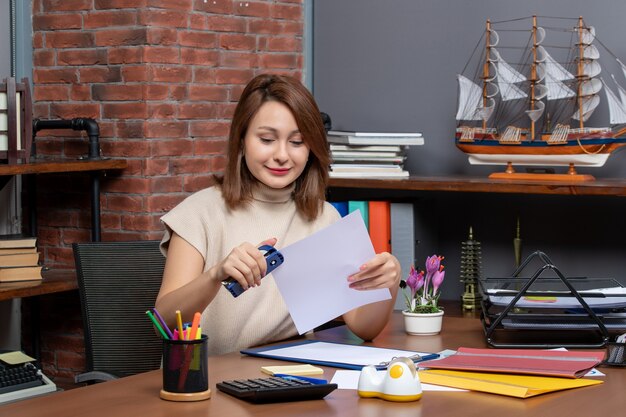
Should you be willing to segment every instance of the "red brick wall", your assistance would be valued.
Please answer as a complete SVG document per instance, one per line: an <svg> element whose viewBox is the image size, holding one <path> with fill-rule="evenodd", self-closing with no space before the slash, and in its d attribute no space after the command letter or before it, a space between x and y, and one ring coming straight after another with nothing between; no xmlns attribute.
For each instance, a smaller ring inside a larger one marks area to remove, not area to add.
<svg viewBox="0 0 626 417"><path fill-rule="evenodd" d="M102 179L102 237L104 241L160 238L163 230L158 218L191 193L211 185L211 175L223 169L229 121L242 88L254 75L264 72L286 73L301 78L303 70L303 0L259 1L203 0L33 0L34 114L41 118L91 117L99 121L103 156L127 159L129 167L120 173L110 172ZM90 240L89 178L86 174L41 176L38 180L38 244L47 265L54 268L73 268L71 242ZM69 296L74 307L58 325L43 319L46 313L42 307L43 350L46 373L69 377L84 367L82 339L76 337L76 316L80 320L79 304ZM69 131L41 131L36 140L38 154L69 157L87 153L87 144L81 133ZM67 294L58 300L68 303Z"/></svg>

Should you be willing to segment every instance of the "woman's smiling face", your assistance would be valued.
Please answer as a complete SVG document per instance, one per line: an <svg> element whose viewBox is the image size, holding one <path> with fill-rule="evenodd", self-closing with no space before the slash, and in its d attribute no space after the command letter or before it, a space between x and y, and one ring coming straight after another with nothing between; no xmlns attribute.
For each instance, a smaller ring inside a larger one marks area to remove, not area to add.
<svg viewBox="0 0 626 417"><path fill-rule="evenodd" d="M305 169L309 154L309 148L305 145L294 117L289 108L280 102L268 101L262 105L251 120L244 139L244 155L246 165L253 176L262 183L272 188L279 189L287 187L295 181Z"/></svg>

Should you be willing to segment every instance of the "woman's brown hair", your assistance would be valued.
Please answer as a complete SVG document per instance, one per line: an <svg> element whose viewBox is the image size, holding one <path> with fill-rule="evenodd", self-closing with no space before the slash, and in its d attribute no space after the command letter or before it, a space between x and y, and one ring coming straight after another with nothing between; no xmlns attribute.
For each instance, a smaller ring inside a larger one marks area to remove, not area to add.
<svg viewBox="0 0 626 417"><path fill-rule="evenodd" d="M289 108L295 119L303 141L310 149L309 157L305 169L295 182L294 199L298 210L306 219L313 220L318 216L324 200L328 179L328 169L330 158L324 127L319 109L311 93L296 79L288 76L267 74L262 74L252 79L245 88L236 107L230 128L227 161L227 165L222 178L216 178L221 187L227 206L233 209L251 200L253 189L257 181L249 171L243 159L243 141L252 118L264 103L270 101L280 102Z"/></svg>

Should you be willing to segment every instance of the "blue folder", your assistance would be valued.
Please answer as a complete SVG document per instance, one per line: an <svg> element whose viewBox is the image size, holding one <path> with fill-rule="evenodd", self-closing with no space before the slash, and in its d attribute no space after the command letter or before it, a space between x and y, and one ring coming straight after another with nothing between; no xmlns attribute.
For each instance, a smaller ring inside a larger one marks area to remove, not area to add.
<svg viewBox="0 0 626 417"><path fill-rule="evenodd" d="M415 363L440 357L435 353L418 352L401 349L382 348L370 346L337 343L335 342L304 340L288 343L241 350L241 354L264 358L303 363L347 369L359 370L368 365L373 365L378 369L385 369L390 361L396 357L403 356L411 358ZM338 349L348 357L357 356L350 354L358 352L360 356L366 355L372 359L372 363L355 363L357 361L341 360L331 357L329 353Z"/></svg>

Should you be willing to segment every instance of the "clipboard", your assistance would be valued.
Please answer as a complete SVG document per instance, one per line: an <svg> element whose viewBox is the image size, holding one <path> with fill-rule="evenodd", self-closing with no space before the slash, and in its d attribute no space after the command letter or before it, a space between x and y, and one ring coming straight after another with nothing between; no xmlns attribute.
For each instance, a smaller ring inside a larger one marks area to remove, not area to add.
<svg viewBox="0 0 626 417"><path fill-rule="evenodd" d="M385 369L391 360L397 357L409 357L416 363L422 361L439 358L439 354L433 353L412 351L406 350L347 344L323 341L304 340L296 342L241 350L241 354L264 358L303 363L346 369L359 370L368 365L373 365L380 370Z"/></svg>

